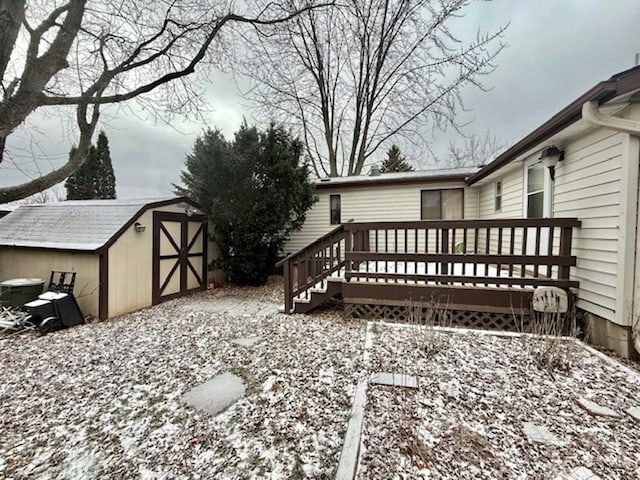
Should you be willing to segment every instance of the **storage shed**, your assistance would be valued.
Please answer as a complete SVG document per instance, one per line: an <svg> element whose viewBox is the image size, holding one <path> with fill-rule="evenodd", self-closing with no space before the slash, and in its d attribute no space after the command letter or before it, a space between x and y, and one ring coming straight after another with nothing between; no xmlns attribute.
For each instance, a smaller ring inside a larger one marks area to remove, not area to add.
<svg viewBox="0 0 640 480"><path fill-rule="evenodd" d="M38 277L48 280L51 269L77 272L75 294L83 312L104 319L153 305L195 290L205 289L207 285L207 264L211 247L207 239L207 223L195 204L183 197L148 200L104 200L74 201L37 205L22 206L0 220L0 280L19 277Z"/></svg>

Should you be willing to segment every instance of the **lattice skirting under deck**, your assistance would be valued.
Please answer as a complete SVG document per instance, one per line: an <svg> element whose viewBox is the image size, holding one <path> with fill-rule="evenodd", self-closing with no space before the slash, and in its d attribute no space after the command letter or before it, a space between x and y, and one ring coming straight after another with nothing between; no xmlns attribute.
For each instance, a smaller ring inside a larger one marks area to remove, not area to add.
<svg viewBox="0 0 640 480"><path fill-rule="evenodd" d="M413 323L433 325L450 326L507 331L527 331L529 328L530 312L504 313L453 310L443 311L436 308L408 306L373 305L365 304L344 304L345 316L374 320L379 319L394 322Z"/></svg>

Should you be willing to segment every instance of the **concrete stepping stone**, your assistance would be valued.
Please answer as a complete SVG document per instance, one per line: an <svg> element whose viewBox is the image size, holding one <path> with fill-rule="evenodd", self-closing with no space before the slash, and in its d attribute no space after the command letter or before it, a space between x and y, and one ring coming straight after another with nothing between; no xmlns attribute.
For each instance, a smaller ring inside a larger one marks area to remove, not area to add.
<svg viewBox="0 0 640 480"><path fill-rule="evenodd" d="M565 441L559 438L551 432L544 426L536 425L530 422L524 422L524 432L530 441L543 444L555 446L562 446L567 445Z"/></svg>
<svg viewBox="0 0 640 480"><path fill-rule="evenodd" d="M635 420L639 422L640 422L640 407L630 407L625 410L625 412Z"/></svg>
<svg viewBox="0 0 640 480"><path fill-rule="evenodd" d="M230 373L224 373L200 385L195 387L181 397L186 404L212 415L216 415L234 403L244 395L246 388L243 379Z"/></svg>
<svg viewBox="0 0 640 480"><path fill-rule="evenodd" d="M417 389L418 387L418 377L406 374L387 372L379 372L372 374L369 382L374 385L390 386Z"/></svg>
<svg viewBox="0 0 640 480"><path fill-rule="evenodd" d="M589 413L594 416L602 416L616 418L620 417L619 413L606 406L602 406L585 398L581 398L577 400L578 405L580 406Z"/></svg>
<svg viewBox="0 0 640 480"><path fill-rule="evenodd" d="M260 318L265 319L279 313L280 306L276 304L272 304L274 305L269 305L263 308L258 312L257 312L256 316Z"/></svg>
<svg viewBox="0 0 640 480"><path fill-rule="evenodd" d="M554 478L554 480L601 480L601 478L585 467L578 467L572 471L568 474L561 474Z"/></svg>
<svg viewBox="0 0 640 480"><path fill-rule="evenodd" d="M242 337L232 340L232 343L240 346L249 348L256 344L261 338L258 336L252 336L250 337Z"/></svg>

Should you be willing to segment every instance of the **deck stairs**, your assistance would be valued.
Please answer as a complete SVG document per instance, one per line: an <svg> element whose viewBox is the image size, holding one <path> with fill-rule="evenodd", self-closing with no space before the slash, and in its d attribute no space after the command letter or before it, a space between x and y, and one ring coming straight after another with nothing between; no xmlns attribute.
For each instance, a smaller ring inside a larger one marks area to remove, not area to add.
<svg viewBox="0 0 640 480"><path fill-rule="evenodd" d="M282 313L306 313L332 298L342 295L342 286L345 279L345 252L352 247L353 235L347 235L343 223L331 231L297 252L290 255L277 264L283 268L285 293L285 303L281 309Z"/></svg>
<svg viewBox="0 0 640 480"><path fill-rule="evenodd" d="M344 276L334 276L327 277L323 285L314 286L309 288L294 298L293 305L293 309L292 313L306 313L326 302L329 299L341 296L342 292L342 285L344 281Z"/></svg>

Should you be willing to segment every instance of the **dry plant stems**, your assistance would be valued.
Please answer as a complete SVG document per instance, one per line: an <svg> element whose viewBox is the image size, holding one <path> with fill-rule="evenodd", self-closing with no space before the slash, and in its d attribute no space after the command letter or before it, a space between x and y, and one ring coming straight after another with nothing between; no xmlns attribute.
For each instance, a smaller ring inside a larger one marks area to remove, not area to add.
<svg viewBox="0 0 640 480"><path fill-rule="evenodd" d="M407 398L403 405L403 413L398 426L398 430L402 441L401 447L406 455L412 458L417 464L420 469L433 469L437 462L433 460L444 453L452 454L464 461L479 468L486 468L487 464L497 471L508 473L505 463L494 452L490 443L484 436L461 424L451 425L443 435L441 441L432 446L427 444L418 427L420 423L420 416L416 414L417 408L417 393L407 395L402 395Z"/></svg>
<svg viewBox="0 0 640 480"><path fill-rule="evenodd" d="M576 317L575 307L574 307L566 313L554 312L531 312L528 330L533 336L523 337L525 347L540 368L550 372L557 371L570 371L575 361L575 343L567 340L567 338L578 338L578 327Z"/></svg>
<svg viewBox="0 0 640 480"><path fill-rule="evenodd" d="M449 309L448 301L433 298L427 302L414 302L410 299L407 303L407 319L408 323L419 326L415 341L418 350L424 354L427 358L431 358L447 347L450 341L450 337L447 333L440 331L434 327L450 327L452 324L452 318Z"/></svg>
<svg viewBox="0 0 640 480"><path fill-rule="evenodd" d="M420 435L418 427L420 418L415 412L417 411L417 394L414 393L409 395L402 395L405 397L403 402L404 410L398 426L400 436L403 440L402 448L408 456L414 458L422 468L427 468L431 467L433 463L431 459L432 451L425 443L423 437Z"/></svg>

